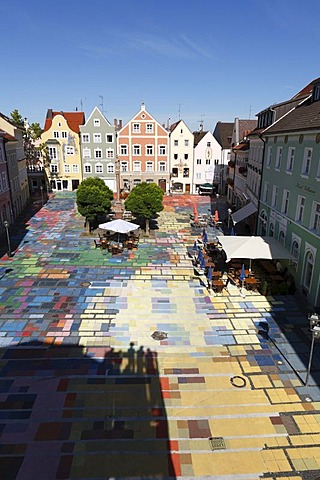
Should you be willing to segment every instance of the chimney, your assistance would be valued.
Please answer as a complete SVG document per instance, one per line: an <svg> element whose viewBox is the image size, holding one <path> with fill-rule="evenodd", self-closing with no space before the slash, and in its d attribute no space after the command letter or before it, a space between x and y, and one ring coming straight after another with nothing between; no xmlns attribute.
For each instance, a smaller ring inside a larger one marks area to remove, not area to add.
<svg viewBox="0 0 320 480"><path fill-rule="evenodd" d="M122 119L120 119L118 123L118 129L119 131L122 127Z"/></svg>
<svg viewBox="0 0 320 480"><path fill-rule="evenodd" d="M117 120L115 117L113 124L114 122L114 126L117 127Z"/></svg>
<svg viewBox="0 0 320 480"><path fill-rule="evenodd" d="M145 111L143 110L145 110L145 105L143 101L141 105L141 110Z"/></svg>
<svg viewBox="0 0 320 480"><path fill-rule="evenodd" d="M48 119L52 119L53 115L53 110L52 109L48 109L47 116Z"/></svg>

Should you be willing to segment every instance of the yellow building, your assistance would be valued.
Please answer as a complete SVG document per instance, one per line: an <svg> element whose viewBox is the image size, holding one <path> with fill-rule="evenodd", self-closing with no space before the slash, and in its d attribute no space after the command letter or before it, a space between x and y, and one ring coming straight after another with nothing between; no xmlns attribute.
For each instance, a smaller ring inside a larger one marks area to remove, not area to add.
<svg viewBox="0 0 320 480"><path fill-rule="evenodd" d="M67 190L71 191L77 189L83 178L81 156L79 126L85 124L85 117L84 112L56 112L48 109L43 132L41 136L41 141L47 146L48 160L45 164L45 169L50 189L54 191L59 190Z"/></svg>

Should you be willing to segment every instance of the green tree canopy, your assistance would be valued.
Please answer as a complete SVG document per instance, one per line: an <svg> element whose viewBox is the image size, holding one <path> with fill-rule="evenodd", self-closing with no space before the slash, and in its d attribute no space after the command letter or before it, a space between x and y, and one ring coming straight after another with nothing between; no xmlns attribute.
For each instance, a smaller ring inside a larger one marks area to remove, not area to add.
<svg viewBox="0 0 320 480"><path fill-rule="evenodd" d="M43 157L45 156L45 150L46 146L42 145L35 147L34 142L41 137L42 131L39 123L35 122L28 124L26 119L24 119L18 110L14 109L11 113L11 120L19 127L23 129L23 139L25 155L28 166L35 165L39 162L37 152L39 149L42 153Z"/></svg>
<svg viewBox="0 0 320 480"><path fill-rule="evenodd" d="M102 179L90 177L83 181L77 189L76 200L79 213L86 218L86 228L89 230L93 222L96 221L98 215L104 214L110 211L111 203L113 199L113 192L107 187Z"/></svg>
<svg viewBox="0 0 320 480"><path fill-rule="evenodd" d="M11 118L12 122L16 124L18 126L22 128L25 128L25 124L24 119L20 113L17 109L14 109L11 113Z"/></svg>
<svg viewBox="0 0 320 480"><path fill-rule="evenodd" d="M163 197L164 193L163 190L154 183L150 183L142 182L135 187L131 192L125 202L125 208L130 211L136 216L145 218L146 224L146 234L149 235L149 229L150 219L157 213L163 210Z"/></svg>

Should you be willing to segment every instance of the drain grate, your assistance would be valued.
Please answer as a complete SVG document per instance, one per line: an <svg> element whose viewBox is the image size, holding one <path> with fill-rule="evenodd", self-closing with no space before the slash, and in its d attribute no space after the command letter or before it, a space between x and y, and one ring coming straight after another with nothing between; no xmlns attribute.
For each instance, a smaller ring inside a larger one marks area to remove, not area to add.
<svg viewBox="0 0 320 480"><path fill-rule="evenodd" d="M160 331L156 331L150 336L155 340L163 340L167 338L168 336L169 335L165 332Z"/></svg>
<svg viewBox="0 0 320 480"><path fill-rule="evenodd" d="M224 441L223 437L210 437L209 440L209 444L212 451L226 449L225 441Z"/></svg>

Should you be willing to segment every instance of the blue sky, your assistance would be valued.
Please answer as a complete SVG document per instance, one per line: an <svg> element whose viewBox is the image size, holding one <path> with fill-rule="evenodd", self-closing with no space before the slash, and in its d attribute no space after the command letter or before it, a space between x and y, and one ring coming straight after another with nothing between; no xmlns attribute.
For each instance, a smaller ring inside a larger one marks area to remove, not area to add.
<svg viewBox="0 0 320 480"><path fill-rule="evenodd" d="M122 119L124 124L137 113L143 101L148 111L161 123L174 122L181 116L193 131L199 129L199 122L203 118L205 129L213 130L217 121L233 121L235 117L254 119L256 113L270 105L290 98L312 80L320 76L319 48L320 40L320 1L314 0L302 2L297 0L130 0L115 1L107 0L57 0L53 2L42 0L12 0L0 6L1 24L1 94L0 111L8 116L15 107L31 122L38 122L43 126L47 109L71 111L82 107L88 117L93 107L103 105L104 114L112 123L114 118Z"/></svg>

